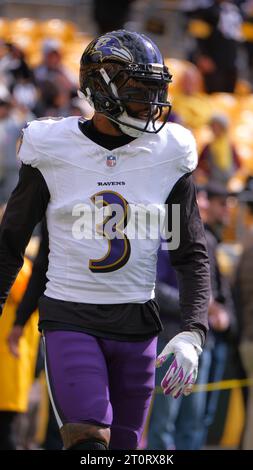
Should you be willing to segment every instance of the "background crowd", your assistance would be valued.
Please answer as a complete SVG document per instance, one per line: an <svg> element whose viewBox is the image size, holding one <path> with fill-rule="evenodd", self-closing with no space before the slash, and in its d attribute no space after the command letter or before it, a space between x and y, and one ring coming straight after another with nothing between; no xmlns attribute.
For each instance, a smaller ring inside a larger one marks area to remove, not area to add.
<svg viewBox="0 0 253 470"><path fill-rule="evenodd" d="M230 378L242 380L248 386L231 389L211 391L207 388L178 400L163 396L159 388L164 369L157 370L157 387L141 446L151 449L200 449L212 444L236 448L253 449L253 193L253 1L248 0L167 0L154 2L142 0L96 0L76 1L62 2L71 9L83 8L85 15L84 27L63 17L59 7L59 18L38 14L38 1L30 2L30 17L19 17L21 5L27 11L26 2L3 2L0 11L0 60L0 215L17 181L19 166L17 156L18 140L22 129L27 121L48 116L56 117L73 115L91 117L93 112L89 105L78 97L78 72L80 56L94 35L124 27L135 29L149 35L161 48L173 77L170 93L173 109L170 119L191 129L196 139L199 152L199 165L194 175L198 193L198 203L205 227L211 268L212 296L209 309L210 332L201 358L198 384L208 384ZM43 226L37 229L29 245L25 265L13 287L0 322L0 449L33 448L60 449L61 443L46 392L42 356L36 324L36 306L46 281L47 254L46 231ZM167 252L160 251L158 257L157 280L157 296L165 329L159 339L159 351L180 330L180 315L177 281Z"/></svg>

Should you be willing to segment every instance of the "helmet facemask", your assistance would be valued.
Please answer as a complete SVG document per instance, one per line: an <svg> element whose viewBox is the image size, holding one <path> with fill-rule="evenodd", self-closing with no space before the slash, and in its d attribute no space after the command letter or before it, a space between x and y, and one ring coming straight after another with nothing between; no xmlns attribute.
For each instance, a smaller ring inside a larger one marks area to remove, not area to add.
<svg viewBox="0 0 253 470"><path fill-rule="evenodd" d="M98 66L92 66L89 72L84 75L80 72L81 82L81 90L90 104L92 104L97 113L101 113L109 119L124 133L133 137L138 137L144 133L158 133L166 123L171 109L171 104L167 99L168 85L171 81L171 77L166 66L159 64L131 64L123 65L112 63L105 63Z"/></svg>

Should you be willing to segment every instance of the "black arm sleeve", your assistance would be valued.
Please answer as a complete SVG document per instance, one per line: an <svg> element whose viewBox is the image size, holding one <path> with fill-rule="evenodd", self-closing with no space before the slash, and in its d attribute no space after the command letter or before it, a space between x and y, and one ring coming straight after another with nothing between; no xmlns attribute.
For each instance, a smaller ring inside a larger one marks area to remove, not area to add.
<svg viewBox="0 0 253 470"><path fill-rule="evenodd" d="M180 318L180 314L179 295L178 289L163 282L157 282L156 289L156 299L159 305L160 311L161 316L165 316L169 318L173 318L178 320Z"/></svg>
<svg viewBox="0 0 253 470"><path fill-rule="evenodd" d="M36 224L43 218L50 198L50 194L45 181L39 170L23 164L20 170L18 185L14 190L8 202L3 218L0 229L0 310L6 300L10 289L17 275L23 264L24 253L33 231Z"/></svg>
<svg viewBox="0 0 253 470"><path fill-rule="evenodd" d="M208 308L210 293L210 283L209 262L204 229L200 216L196 199L196 191L192 176L188 174L182 177L175 185L166 202L168 205L168 221L171 221L171 212L172 204L180 204L180 243L178 249L170 251L171 262L176 270L178 281L180 301L182 325L181 326L183 331L197 329L201 331L204 340L208 327Z"/></svg>
<svg viewBox="0 0 253 470"><path fill-rule="evenodd" d="M41 240L39 250L34 262L31 277L29 281L28 285L23 298L17 309L16 316L15 325L24 326L29 319L32 314L36 309L38 305L38 301L41 295L44 293L47 281L46 273L48 268L48 264L49 244L47 227L45 217L42 222L41 233Z"/></svg>

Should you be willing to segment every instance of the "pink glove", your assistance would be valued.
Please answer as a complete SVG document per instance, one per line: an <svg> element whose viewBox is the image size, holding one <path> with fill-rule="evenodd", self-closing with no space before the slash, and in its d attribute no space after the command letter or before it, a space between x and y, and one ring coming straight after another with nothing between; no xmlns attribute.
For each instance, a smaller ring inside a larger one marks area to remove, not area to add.
<svg viewBox="0 0 253 470"><path fill-rule="evenodd" d="M174 356L171 364L161 383L161 386L165 395L171 394L174 398L178 398L181 395L189 395L197 378L198 368L198 358L202 351L201 344L201 335L196 331L187 331L178 334L168 343L160 354L157 359L156 366L158 367L162 366L169 357Z"/></svg>

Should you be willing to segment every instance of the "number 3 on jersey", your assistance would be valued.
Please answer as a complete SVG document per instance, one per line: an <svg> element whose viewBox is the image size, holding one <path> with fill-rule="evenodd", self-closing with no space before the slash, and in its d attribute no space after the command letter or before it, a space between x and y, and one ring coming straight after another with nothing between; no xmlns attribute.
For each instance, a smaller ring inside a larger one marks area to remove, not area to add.
<svg viewBox="0 0 253 470"><path fill-rule="evenodd" d="M104 257L97 259L89 259L89 268L92 272L101 273L116 271L124 266L130 257L131 249L129 240L123 232L124 229L127 223L127 219L129 208L128 202L119 194L113 191L102 191L95 194L90 198L98 209L109 205L111 209L111 215L105 217L103 224L95 226L97 233L102 234L104 238L106 238L108 242L108 250ZM111 237L108 232L108 228L115 236Z"/></svg>

